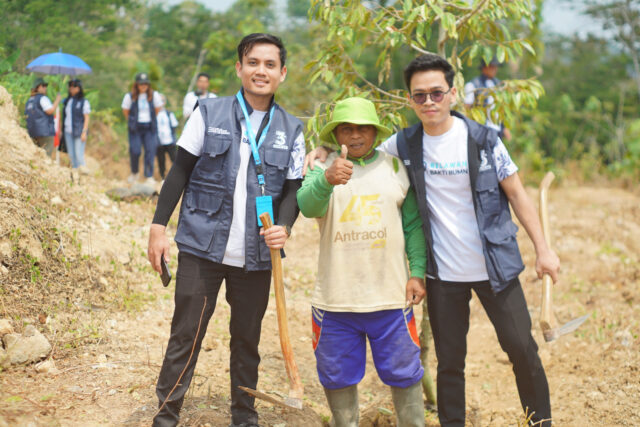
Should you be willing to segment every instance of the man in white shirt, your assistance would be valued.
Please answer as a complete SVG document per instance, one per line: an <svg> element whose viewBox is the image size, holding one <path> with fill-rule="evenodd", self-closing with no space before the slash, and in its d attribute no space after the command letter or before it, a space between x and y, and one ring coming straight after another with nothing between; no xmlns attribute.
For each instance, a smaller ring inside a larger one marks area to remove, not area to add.
<svg viewBox="0 0 640 427"><path fill-rule="evenodd" d="M194 372L200 346L210 318L214 312L218 293L224 280L227 301L231 307L230 332L231 427L258 427L258 418L253 397L241 390L239 386L256 389L260 356L258 350L262 321L268 303L271 278L270 249L282 249L298 214L296 191L301 185L305 148L302 122L288 113L274 101L274 94L286 76L286 50L280 39L272 35L259 33L246 36L238 46L237 75L243 86L235 96L201 100L187 122L178 143L177 157L163 185L150 231L148 255L154 269L161 273L161 258L169 259L169 242L165 233L166 226L181 196L183 200L175 240L179 248L174 311L170 337L156 389L160 408L153 421L153 427L176 426L180 409ZM274 226L265 232L258 221L259 214L270 211Z"/></svg>
<svg viewBox="0 0 640 427"><path fill-rule="evenodd" d="M392 135L379 149L402 159L416 193L427 243L427 302L438 363L437 390L438 414L441 426L465 426L465 379L466 337L469 327L469 303L472 291L476 293L495 329L501 346L512 363L522 407L531 418L532 425L551 426L551 413L549 391L545 373L537 352L538 347L531 334L531 320L518 275L524 269L515 237L517 228L511 219L510 206L529 235L536 250L536 271L539 277L548 274L556 281L560 265L558 257L546 244L536 210L517 174L517 169L495 130L477 123L450 109L456 100L456 89L453 85L455 71L445 59L433 54L427 54L414 59L404 71L411 106L421 122ZM308 156L309 161L315 157L324 160L326 149L317 149Z"/></svg>
<svg viewBox="0 0 640 427"><path fill-rule="evenodd" d="M209 91L210 81L210 76L206 73L199 73L196 82L196 90L188 92L184 98L183 105L183 118L186 120L193 112L197 102L199 99L214 98L218 96L214 93Z"/></svg>

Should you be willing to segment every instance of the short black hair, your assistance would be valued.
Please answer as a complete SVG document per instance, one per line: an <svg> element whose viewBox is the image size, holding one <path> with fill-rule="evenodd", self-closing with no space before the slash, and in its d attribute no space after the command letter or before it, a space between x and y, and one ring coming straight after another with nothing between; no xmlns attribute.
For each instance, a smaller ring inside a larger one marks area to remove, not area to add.
<svg viewBox="0 0 640 427"><path fill-rule="evenodd" d="M210 75L208 73L202 72L197 75L197 79L199 79L201 77L206 77L208 81L209 79L210 81Z"/></svg>
<svg viewBox="0 0 640 427"><path fill-rule="evenodd" d="M445 79L449 87L453 87L454 81L455 71L449 62L445 59L437 55L428 53L419 56L410 62L404 71L404 77L407 88L410 92L411 89L410 84L412 76L416 73L419 72L434 70L442 71L444 73Z"/></svg>
<svg viewBox="0 0 640 427"><path fill-rule="evenodd" d="M279 48L280 53L281 67L284 67L286 60L287 52L282 41L279 37L265 33L252 33L243 38L237 47L238 57L239 62L242 63L243 57L249 53L256 44L272 44Z"/></svg>

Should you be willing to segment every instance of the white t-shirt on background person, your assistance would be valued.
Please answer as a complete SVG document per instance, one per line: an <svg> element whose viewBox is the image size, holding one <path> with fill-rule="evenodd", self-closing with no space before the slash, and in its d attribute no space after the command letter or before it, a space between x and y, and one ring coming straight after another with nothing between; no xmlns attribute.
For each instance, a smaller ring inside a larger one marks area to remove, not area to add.
<svg viewBox="0 0 640 427"><path fill-rule="evenodd" d="M489 280L473 203L470 184L467 149L468 130L464 120L454 116L454 123L450 130L440 136L430 136L423 132L423 159L425 167L425 180L427 195L427 204L431 220L434 253L438 269L439 278L444 281L461 282L472 282ZM502 141L499 138L493 152L499 182L517 172L518 168L511 159ZM395 134L380 145L378 149L391 155L398 157L397 138Z"/></svg>
<svg viewBox="0 0 640 427"><path fill-rule="evenodd" d="M73 133L72 122L72 108L76 106L78 101L73 98L69 99L65 108L64 132L69 133ZM91 109L89 101L85 97L84 102L82 109L82 114L91 114Z"/></svg>
<svg viewBox="0 0 640 427"><path fill-rule="evenodd" d="M139 94L137 102L138 106L138 123L149 123L152 121L150 107L146 94ZM162 99L160 95L157 91L154 91L152 101L154 108L158 108L164 106ZM122 104L120 108L130 110L132 105L132 99L130 93L126 93L123 99Z"/></svg>
<svg viewBox="0 0 640 427"><path fill-rule="evenodd" d="M43 95L40 99L40 105L43 110L45 112L53 107L53 105L50 99L45 95Z"/></svg>
<svg viewBox="0 0 640 427"><path fill-rule="evenodd" d="M190 91L185 95L183 103L183 117L186 119L191 115L194 110L196 103L199 99L211 98L215 98L218 96L212 92L208 92L199 96L196 95L194 91Z"/></svg>
<svg viewBox="0 0 640 427"><path fill-rule="evenodd" d="M162 109L157 116L157 121L158 139L161 145L169 145L174 143L172 128L177 128L178 122L173 112L169 112L165 109Z"/></svg>
<svg viewBox="0 0 640 427"><path fill-rule="evenodd" d="M245 266L245 235L247 188L247 176L249 163L252 155L250 144L246 136L246 129L245 120L241 119L241 125L243 137L240 146L240 164L236 180L233 199L233 214L228 242L222 263L229 266L241 267ZM192 154L198 157L202 155L204 145L205 125L200 109L196 108L187 121L177 145ZM294 142L289 169L287 173L287 179L302 179L302 168L304 163L305 151L304 135L301 133ZM249 117L253 131L257 132L263 119L267 112L254 110Z"/></svg>

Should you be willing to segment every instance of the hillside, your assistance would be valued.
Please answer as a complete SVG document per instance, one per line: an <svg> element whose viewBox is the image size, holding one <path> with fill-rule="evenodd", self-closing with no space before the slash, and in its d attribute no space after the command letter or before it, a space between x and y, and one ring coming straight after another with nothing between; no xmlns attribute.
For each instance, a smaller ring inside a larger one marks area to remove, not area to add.
<svg viewBox="0 0 640 427"><path fill-rule="evenodd" d="M9 319L19 334L32 325L50 341L56 370L38 372L33 364L14 365L0 370L0 426L62 426L149 425L157 404L154 387L169 333L174 283L165 290L146 260L148 226L153 212L155 200L113 201L105 196L106 190L123 184L95 171L78 185L69 181L69 169L53 164L17 124L17 112L6 90L0 86L0 270L0 319ZM561 323L588 312L592 316L579 330L552 343L544 343L537 322L540 305L540 283L533 272L534 252L523 230L518 235L527 268L521 277L534 322L534 332L549 379L555 423L562 426L609 425L640 425L640 383L640 196L620 188L564 185L550 190L550 209L554 242L563 264L560 281L555 288L556 313ZM306 412L294 413L260 402L257 406L264 426L318 426L330 415L317 377L311 343L309 297L315 281L318 234L315 222L301 217L294 229L284 266L290 327L294 349L305 387ZM467 363L468 424L475 426L517 425L521 420L516 388L510 366L479 303L474 296ZM186 400L182 426L227 426L229 418L228 331L229 309L221 291L216 312L209 325L193 383ZM263 325L260 389L287 393L286 377L277 334L275 303L271 300ZM391 426L388 410L392 409L388 391L378 379L369 356L366 375L359 389L364 425ZM95 167L113 168L112 159L105 155ZM427 426L438 426L436 415L429 412ZM171 265L175 273L177 251L173 246ZM175 216L168 228L171 236L175 231ZM431 355L431 372L435 375L435 356ZM423 308L417 307L416 314L420 320Z"/></svg>

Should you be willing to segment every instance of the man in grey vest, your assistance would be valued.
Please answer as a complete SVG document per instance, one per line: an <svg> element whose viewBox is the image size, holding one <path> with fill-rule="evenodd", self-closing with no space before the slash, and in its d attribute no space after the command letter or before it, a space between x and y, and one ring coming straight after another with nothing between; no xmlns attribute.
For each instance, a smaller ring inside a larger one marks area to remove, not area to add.
<svg viewBox="0 0 640 427"><path fill-rule="evenodd" d="M453 85L455 71L445 59L433 54L425 54L413 60L404 71L411 106L421 122L394 134L378 148L402 159L417 197L427 248L427 302L438 362L437 389L438 413L441 426L465 426L465 379L466 337L469 327L469 304L472 290L476 293L496 331L499 342L512 364L522 407L531 416L532 425L551 426L551 412L548 386L544 370L537 352L538 348L531 334L531 320L518 276L524 269L516 239L517 227L511 219L510 204L534 244L537 257L535 266L538 276L549 273L555 283L559 269L559 258L546 244L535 208L518 177L516 167L495 130L471 120L450 109L456 99L456 89ZM322 160L327 151L309 153L309 160L316 156Z"/></svg>
<svg viewBox="0 0 640 427"><path fill-rule="evenodd" d="M159 410L154 419L153 426L176 426L179 412L192 377L203 337L215 308L217 294L224 279L226 286L226 298L231 307L230 334L231 426L257 426L258 418L252 397L237 387L242 386L255 389L257 385L261 323L268 303L271 274L270 248L282 249L298 214L296 191L301 185L305 147L302 123L274 102L274 93L286 76L286 51L280 39L270 34L252 34L245 37L238 46L237 74L243 85L235 96L199 100L199 105L191 115L179 140L177 157L163 185L150 232L148 255L154 270L161 272L161 256L169 260L169 243L165 233L166 226L179 199L183 197L175 240L179 249L174 311L169 342L157 385ZM270 212L276 226L265 232L257 220L261 212Z"/></svg>
<svg viewBox="0 0 640 427"><path fill-rule="evenodd" d="M511 135L510 130L501 123L494 123L493 118L491 116L493 108L494 100L490 93L490 89L498 86L501 82L497 77L498 68L500 64L497 58L493 58L488 64L482 59L480 65L481 74L465 84L464 91L464 104L468 110L475 106L481 106L485 108L487 118L484 124L498 131L499 136L507 141L511 141Z"/></svg>
<svg viewBox="0 0 640 427"><path fill-rule="evenodd" d="M51 157L54 150L54 138L55 134L54 117L55 112L61 99L60 93L58 94L53 104L46 95L48 84L41 78L36 78L31 89L31 95L25 106L25 113L28 133L38 146L45 149L48 157Z"/></svg>

